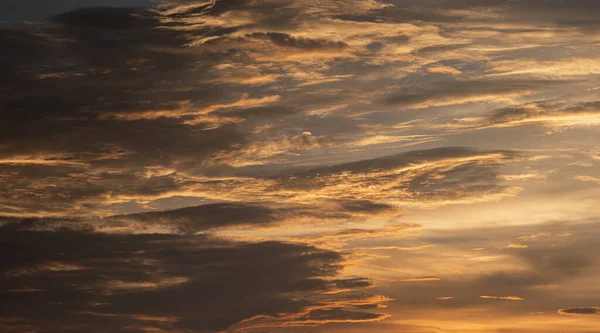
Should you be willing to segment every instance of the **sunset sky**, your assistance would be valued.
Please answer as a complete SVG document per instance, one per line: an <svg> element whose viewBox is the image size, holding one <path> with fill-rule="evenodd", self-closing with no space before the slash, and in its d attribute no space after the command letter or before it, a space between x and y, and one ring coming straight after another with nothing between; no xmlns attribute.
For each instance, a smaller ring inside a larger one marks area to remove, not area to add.
<svg viewBox="0 0 600 333"><path fill-rule="evenodd" d="M0 333L600 333L600 33L600 0L3 0L0 9Z"/></svg>

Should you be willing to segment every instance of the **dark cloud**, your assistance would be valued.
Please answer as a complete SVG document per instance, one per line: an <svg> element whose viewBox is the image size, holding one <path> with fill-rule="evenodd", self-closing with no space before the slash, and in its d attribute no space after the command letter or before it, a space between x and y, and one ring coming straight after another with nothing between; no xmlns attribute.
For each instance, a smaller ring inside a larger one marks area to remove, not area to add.
<svg viewBox="0 0 600 333"><path fill-rule="evenodd" d="M379 8L360 15L341 15L337 18L353 21L382 22L409 22L450 23L459 24L463 22L494 23L508 23L525 26L531 23L547 26L572 27L584 29L597 29L598 25L594 17L600 9L597 2L593 0L551 0L547 1L543 0L463 0L457 1L435 0L388 0L384 2L394 5L389 7ZM476 15L478 13L495 13L487 16Z"/></svg>
<svg viewBox="0 0 600 333"><path fill-rule="evenodd" d="M600 308L594 307L578 307L576 308L570 308L562 309L558 310L558 313L565 315L600 315Z"/></svg>
<svg viewBox="0 0 600 333"><path fill-rule="evenodd" d="M392 207L388 205L384 204L376 203L369 201L363 200L365 201L349 201L341 202L341 207L348 211L353 212L376 212L385 211L391 209Z"/></svg>
<svg viewBox="0 0 600 333"><path fill-rule="evenodd" d="M334 16L335 18L348 21L363 22L373 22L400 23L417 22L421 21L426 22L442 22L446 23L453 22L460 22L466 18L462 15L449 15L442 11L422 6L403 7L399 6L393 6L380 9L376 9L364 14L343 14Z"/></svg>
<svg viewBox="0 0 600 333"><path fill-rule="evenodd" d="M348 171L354 173L367 173L379 170L393 169L405 166L422 163L426 161L432 161L464 157L475 156L483 152L472 149L461 147L445 147L425 150L418 150L387 156L371 159L329 166L325 166L312 169L294 174L294 176L308 178L312 176L333 174ZM503 153L513 155L514 153L504 151Z"/></svg>
<svg viewBox="0 0 600 333"><path fill-rule="evenodd" d="M495 169L499 163L513 159L517 157L515 153L507 151L480 151L458 147L446 147L434 149L414 151L372 159L330 166L320 167L309 170L280 175L276 178L284 189L320 190L325 192L330 188L335 191L336 186L347 190L334 194L343 197L361 197L373 200L384 193L389 201L396 199L412 200L410 198L425 200L450 200L470 197L475 193L500 193L504 188L498 181ZM355 178L361 179L363 183L373 185L378 184L382 186L396 182L396 186L374 193L353 188ZM420 171L418 167L414 172L402 171L403 167L417 166L426 165ZM490 160L486 163L480 163L476 161L480 156L487 156ZM338 175L345 175L341 180Z"/></svg>
<svg viewBox="0 0 600 333"><path fill-rule="evenodd" d="M527 13L530 20L561 26L567 26L585 29L597 29L599 26L597 20L594 20L594 16L600 12L600 7L598 3L592 0L556 0L546 1L536 0L532 1L526 0L515 1L510 8L512 13L519 13L518 18L524 18L523 14Z"/></svg>
<svg viewBox="0 0 600 333"><path fill-rule="evenodd" d="M549 80L475 80L471 81L443 81L432 84L415 87L411 89L405 89L401 93L387 97L383 103L401 106L430 106L454 104L458 104L486 100L492 97L499 98L513 94L524 94L542 91L556 85L563 84L559 81Z"/></svg>
<svg viewBox="0 0 600 333"><path fill-rule="evenodd" d="M370 217L392 215L401 213L395 208L389 205L366 201L340 201L332 200L322 202L320 206L302 205L279 205L272 203L252 203L236 202L218 203L187 207L173 210L157 211L100 217L96 216L86 216L73 212L71 217L44 218L24 217L0 217L0 221L11 225L19 230L36 230L111 231L130 233L136 233L157 232L192 235L201 232L231 228L256 228L305 221L313 223L326 223L334 221L360 221ZM149 192L152 188L160 192L160 184L149 185ZM143 192L139 190L131 195L139 195Z"/></svg>
<svg viewBox="0 0 600 333"><path fill-rule="evenodd" d="M345 309L334 308L330 309L323 309L313 310L304 316L299 318L301 321L305 320L311 322L311 321L322 322L326 323L329 322L343 322L347 321L350 322L363 321L376 320L381 318L381 316L376 314L362 312L356 311L350 311Z"/></svg>
<svg viewBox="0 0 600 333"><path fill-rule="evenodd" d="M9 52L2 52L2 72L0 80L0 134L3 144L0 148L0 158L11 160L22 158L43 161L34 165L18 163L1 164L7 174L15 172L21 176L6 184L6 190L18 190L6 198L14 208L19 200L34 212L65 210L77 200L87 200L111 192L132 189L130 181L135 181L137 188L159 193L182 184L170 176L148 181L138 176L147 167L187 168L200 165L222 151L238 149L247 143L247 131L232 123L211 120L191 126L176 118L121 120L114 115L125 116L142 112L176 113L184 105L201 108L222 102L222 98L238 100L242 92L229 91L225 93L219 87L198 83L199 78L191 78L182 74L197 71L201 72L225 59L207 51L201 56L189 52L187 34L162 27L159 14L147 10L127 8L101 8L95 7L76 10L55 16L51 21L13 29L1 29L0 42ZM45 192L46 198L54 197L56 208L40 207L34 187L42 182L62 183L64 188ZM91 174L101 176L94 181L86 176ZM54 160L74 162L54 164ZM196 65L201 59L205 67Z"/></svg>
<svg viewBox="0 0 600 333"><path fill-rule="evenodd" d="M532 241L518 237L543 227L463 231L446 224L447 233L424 238L409 231L420 225L396 221L402 214L454 204L479 204L515 196L524 190L499 173L504 164L535 160L498 148L526 137L511 136L505 141L469 141L462 136L469 130L534 123L556 127L595 123L598 104L575 90L594 92L596 82L582 77L595 65L593 37L599 6L592 1L462 0L337 1L169 0L153 2L100 0L26 0L14 5L0 5L0 20L11 20L0 29L0 184L0 332L164 332L179 333L290 329L294 326L380 321L388 316L373 312L392 299L367 293L395 281L407 286L390 288L397 302L390 308L430 314L436 297L448 296L438 310L489 306L488 313L517 315L561 309L563 314L597 315L592 292L572 291L598 273L597 236L591 228L578 240ZM527 64L542 59L570 67L556 77L578 75L579 82L519 70L521 57ZM561 145L593 146L591 142L568 136ZM373 271L392 278L348 276L349 272ZM490 212L498 212L517 200L489 205ZM420 233L438 221L434 212ZM467 142L483 149L452 147ZM406 234L411 245L396 244ZM340 253L300 243L348 251ZM261 241L270 237L295 243ZM421 144L423 149L410 151L409 144ZM43 21L15 24L23 18ZM487 247L487 255L469 249ZM261 242L233 241L236 236ZM554 216L542 206L543 216ZM502 107L515 101L524 105ZM439 119L460 119L441 124ZM425 74L435 71L453 76ZM490 115L488 106L500 109ZM552 101L529 103L538 98Z"/></svg>
<svg viewBox="0 0 600 333"><path fill-rule="evenodd" d="M379 42L374 42L372 43L371 43L366 46L367 50L371 51L372 52L378 52L382 50L385 46L383 43Z"/></svg>
<svg viewBox="0 0 600 333"><path fill-rule="evenodd" d="M132 326L141 325L170 330L189 329L198 332L214 332L224 330L242 320L258 315L267 315L276 318L282 313L300 313L308 306L320 308L294 320L298 324L320 318L329 320L378 319L381 315L330 309L316 297L319 293L337 289L341 286L355 288L368 287L369 283L361 279L327 281L341 269L343 261L339 254L306 246L272 242L264 243L233 243L200 236L136 235L118 235L63 231L47 232L15 231L5 225L0 234L0 247L3 254L1 316L23 318L24 322L40 332L70 331L79 332L137 332Z"/></svg>
<svg viewBox="0 0 600 333"><path fill-rule="evenodd" d="M333 283L337 288L342 289L352 289L368 287L372 285L372 283L370 280L363 278L352 278L354 279L334 280Z"/></svg>
<svg viewBox="0 0 600 333"><path fill-rule="evenodd" d="M461 49L466 47L470 45L468 44L452 44L448 45L442 45L430 46L419 49L414 53L418 55L421 56L429 56L447 52Z"/></svg>
<svg viewBox="0 0 600 333"><path fill-rule="evenodd" d="M242 23L232 28L235 30L239 28L274 29L284 29L297 27L298 23L296 20L302 13L302 8L292 8L293 0L282 0L275 3L269 2L256 2L247 0L207 1L184 1L166 1L163 5L173 12L167 16L175 19L184 18L196 15L206 15L210 17L217 17L230 12L252 12L256 14L256 20L252 22L246 22Z"/></svg>
<svg viewBox="0 0 600 333"><path fill-rule="evenodd" d="M1 129L3 140L6 144L1 154L37 154L54 153L87 154L97 158L103 149L129 150L143 166L149 163L142 156L152 155L168 163L177 155L177 147L199 156L211 155L197 144L203 145L214 153L243 142L244 136L234 125L205 132L201 125L194 128L172 120L125 122L107 119L100 121L108 114L123 114L152 110L174 111L179 102L194 99L205 105L216 102L221 95L219 90L196 84L189 87L180 75L187 70L191 71L197 58L184 52L187 41L184 34L160 29L157 14L141 10L121 8L88 8L56 16L53 25L34 26L30 32L5 31L3 35L14 56L9 56L9 78L18 78L4 87L1 102L3 108ZM162 50L180 50L183 54L175 54ZM151 153L149 149L164 151L158 154ZM221 148L214 147L216 142L222 142Z"/></svg>
<svg viewBox="0 0 600 333"><path fill-rule="evenodd" d="M153 3L148 0L56 0L46 1L44 0L24 0L16 2L0 4L0 21L6 21L10 22L19 21L27 21L44 20L61 13L78 8L87 7L97 7L101 6L106 7L150 7Z"/></svg>
<svg viewBox="0 0 600 333"><path fill-rule="evenodd" d="M243 118L251 120L255 118L262 120L270 118L281 118L289 115L293 115L297 114L301 111L285 105L275 105L271 106L253 107L235 111L221 112L217 112L223 115L227 114L229 115L243 117Z"/></svg>
<svg viewBox="0 0 600 333"><path fill-rule="evenodd" d="M255 33L251 36L257 38L263 37L267 38L276 45L283 47L287 47L300 49L309 51L316 50L338 49L342 49L348 46L348 45L342 42L338 42L323 40L319 40L304 38L297 38L291 35L283 33L270 32L268 33Z"/></svg>
<svg viewBox="0 0 600 333"><path fill-rule="evenodd" d="M156 19L148 12L141 10L137 11L130 8L100 7L91 7L71 11L54 16L51 20L67 27L90 28L115 29L120 29L127 30L137 28L147 28L155 26L157 23Z"/></svg>
<svg viewBox="0 0 600 333"><path fill-rule="evenodd" d="M175 210L156 212L141 213L110 217L110 220L120 221L120 219L131 220L150 225L154 224L163 225L170 228L175 227L182 233L193 233L204 230L233 226L256 225L265 225L270 224L276 221L275 211L264 206L238 203L219 203L192 207L188 207Z"/></svg>
<svg viewBox="0 0 600 333"><path fill-rule="evenodd" d="M464 123L464 129L477 129L493 127L511 127L531 125L543 126L555 128L567 127L579 124L587 124L594 121L594 118L598 117L598 107L599 103L597 101L580 103L570 106L566 106L564 102L552 100L547 101L542 101L521 105L517 105L499 109L483 117L471 122Z"/></svg>

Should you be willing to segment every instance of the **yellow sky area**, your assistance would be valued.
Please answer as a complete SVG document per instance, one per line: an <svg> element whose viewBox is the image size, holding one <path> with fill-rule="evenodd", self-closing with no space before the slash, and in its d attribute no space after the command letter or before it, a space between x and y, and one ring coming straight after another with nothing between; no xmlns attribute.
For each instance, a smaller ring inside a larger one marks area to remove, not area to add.
<svg viewBox="0 0 600 333"><path fill-rule="evenodd" d="M565 318L560 316L555 313L539 313L516 315L495 315L492 313L482 315L481 311L474 310L468 311L453 310L444 312L440 311L427 311L429 317L436 317L436 319L398 320L391 319L388 324L393 327L395 325L400 327L407 326L412 327L414 333L424 332L455 333L494 333L500 331L504 331L544 333L552 333L575 332L573 333L593 332L597 327L598 323L596 318ZM424 315L410 312L403 315L419 317ZM398 332L391 328L388 332Z"/></svg>

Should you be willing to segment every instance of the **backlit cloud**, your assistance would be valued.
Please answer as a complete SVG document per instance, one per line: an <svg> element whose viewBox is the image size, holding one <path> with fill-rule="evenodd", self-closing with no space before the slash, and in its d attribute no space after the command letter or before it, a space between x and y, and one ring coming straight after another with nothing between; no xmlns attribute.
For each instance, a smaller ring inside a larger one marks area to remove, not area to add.
<svg viewBox="0 0 600 333"><path fill-rule="evenodd" d="M288 333L297 332L358 333L363 331L422 333L476 332L587 333L596 330L599 260L598 208L600 150L598 0L79 0L25 0L9 5L0 4L0 179L0 332L186 333Z"/></svg>

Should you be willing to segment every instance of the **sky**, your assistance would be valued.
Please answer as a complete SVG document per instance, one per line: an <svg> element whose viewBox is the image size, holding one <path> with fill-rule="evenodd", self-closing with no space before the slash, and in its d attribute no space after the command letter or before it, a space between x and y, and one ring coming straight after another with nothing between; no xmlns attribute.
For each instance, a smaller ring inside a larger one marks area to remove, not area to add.
<svg viewBox="0 0 600 333"><path fill-rule="evenodd" d="M600 333L600 168L600 1L587 0L207 0L107 1L27 0L0 3L0 313L0 333L360 333Z"/></svg>

